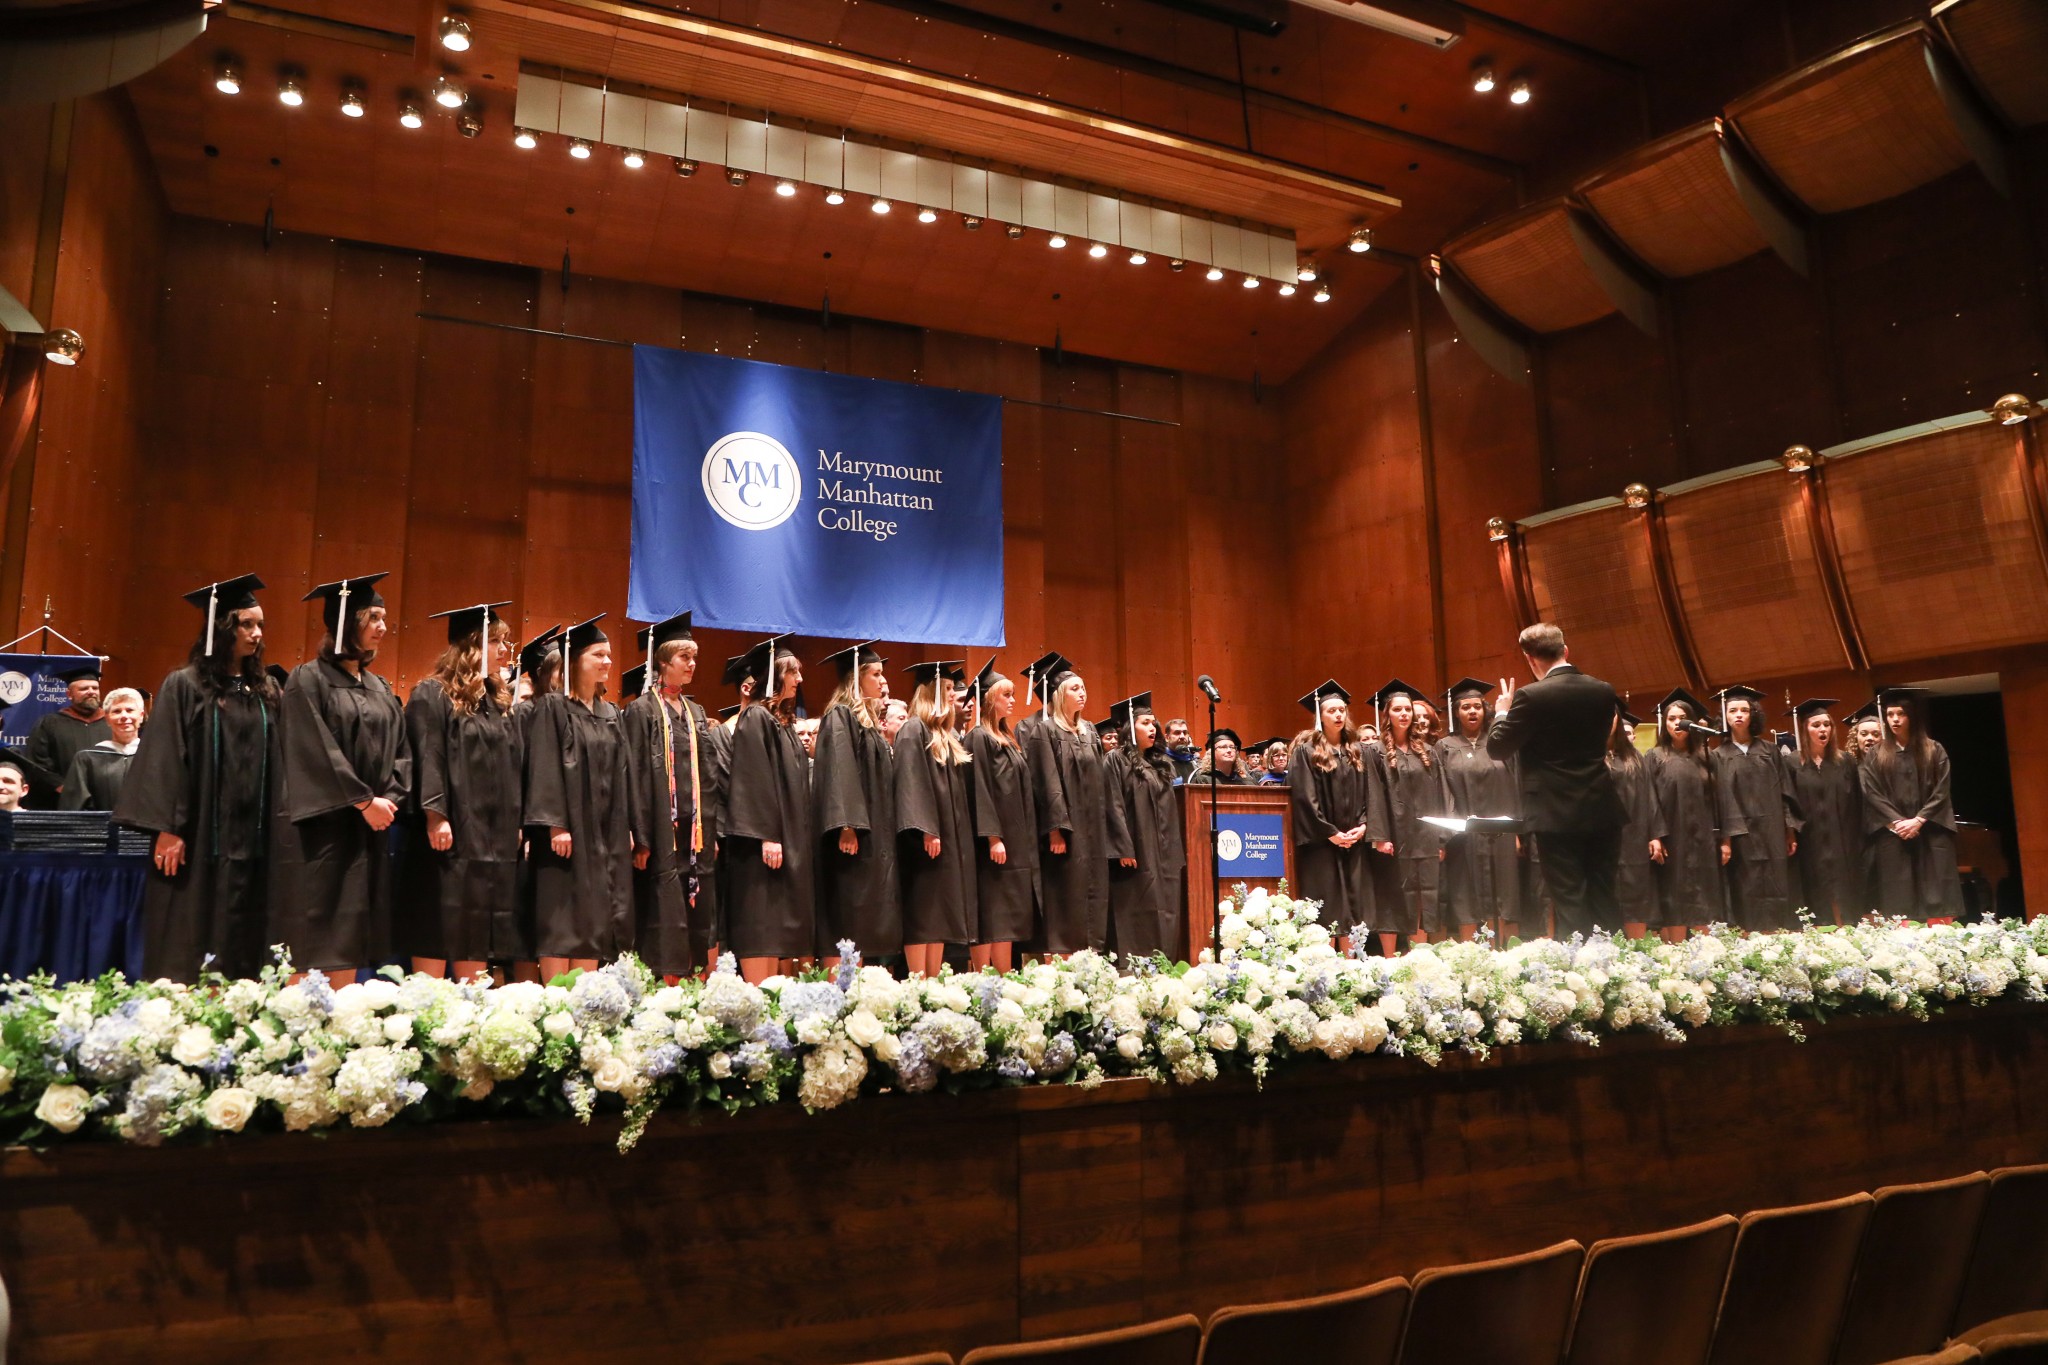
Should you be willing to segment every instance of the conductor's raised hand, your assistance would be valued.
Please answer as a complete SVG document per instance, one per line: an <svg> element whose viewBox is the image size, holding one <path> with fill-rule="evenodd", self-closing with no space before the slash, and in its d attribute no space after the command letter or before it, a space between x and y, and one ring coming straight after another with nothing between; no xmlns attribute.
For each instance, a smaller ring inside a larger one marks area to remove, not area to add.
<svg viewBox="0 0 2048 1365"><path fill-rule="evenodd" d="M1514 679L1503 677L1498 680L1498 687L1494 711L1497 717L1506 715L1512 702L1516 687Z"/></svg>

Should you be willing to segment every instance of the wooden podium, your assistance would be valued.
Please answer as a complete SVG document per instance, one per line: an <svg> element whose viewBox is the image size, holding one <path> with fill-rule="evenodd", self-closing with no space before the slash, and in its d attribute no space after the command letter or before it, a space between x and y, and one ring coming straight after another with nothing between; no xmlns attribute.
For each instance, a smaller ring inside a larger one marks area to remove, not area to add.
<svg viewBox="0 0 2048 1365"><path fill-rule="evenodd" d="M1262 817L1257 823L1269 827L1276 817L1279 838L1278 867L1266 875L1253 875L1224 862L1220 888L1212 877L1210 854L1210 787L1205 783L1191 783L1180 788L1186 856L1184 961L1195 962L1202 949L1211 946L1217 906L1223 892L1238 884L1277 890L1283 878L1294 885L1294 870L1290 790L1284 783L1250 786L1219 784L1215 789L1215 805L1220 817L1228 823L1235 816ZM1240 846L1249 841L1241 836Z"/></svg>

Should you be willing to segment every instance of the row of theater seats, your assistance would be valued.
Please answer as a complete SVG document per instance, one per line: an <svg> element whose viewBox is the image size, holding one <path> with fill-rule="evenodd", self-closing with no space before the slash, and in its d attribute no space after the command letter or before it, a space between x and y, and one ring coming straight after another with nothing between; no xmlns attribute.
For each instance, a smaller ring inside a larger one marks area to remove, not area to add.
<svg viewBox="0 0 2048 1365"><path fill-rule="evenodd" d="M1520 1257L1439 1268L1320 1298L1219 1309L1205 1325L1192 1314L1111 1332L972 1350L960 1365L1555 1365L1957 1365L1980 1360L2005 1365L2048 1365L2048 1164L1886 1189L1821 1203L1726 1216L1680 1229L1582 1244L1570 1240ZM934 1353L871 1365L952 1365L952 1357Z"/></svg>

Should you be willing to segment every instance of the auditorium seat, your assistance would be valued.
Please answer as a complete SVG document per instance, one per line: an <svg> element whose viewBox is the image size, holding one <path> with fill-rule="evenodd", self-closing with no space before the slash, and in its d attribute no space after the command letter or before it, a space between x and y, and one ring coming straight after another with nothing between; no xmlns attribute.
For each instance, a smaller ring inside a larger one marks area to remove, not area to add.
<svg viewBox="0 0 2048 1365"><path fill-rule="evenodd" d="M1983 1349L1990 1340L2014 1337L2048 1336L2048 1311L2036 1310L1993 1319L1979 1324L1955 1336L1954 1343L1973 1345Z"/></svg>
<svg viewBox="0 0 2048 1365"><path fill-rule="evenodd" d="M1561 1354L1585 1251L1578 1241L1565 1241L1535 1252L1497 1260L1423 1270L1415 1277L1400 1357L1402 1365L1555 1365Z"/></svg>
<svg viewBox="0 0 2048 1365"><path fill-rule="evenodd" d="M1982 1358L1974 1346L1957 1344L1935 1353L1915 1355L1887 1361L1883 1365L1973 1365Z"/></svg>
<svg viewBox="0 0 2048 1365"><path fill-rule="evenodd" d="M2036 1331L1987 1337L1977 1344L1978 1359L1989 1365L2048 1365L2048 1332Z"/></svg>
<svg viewBox="0 0 2048 1365"><path fill-rule="evenodd" d="M1739 1227L1738 1219L1726 1215L1669 1231L1600 1240L1588 1250L1565 1365L1636 1365L1649 1360L1664 1365L1703 1365L1711 1345L1716 1317Z"/></svg>
<svg viewBox="0 0 2048 1365"><path fill-rule="evenodd" d="M2048 1306L2048 1165L2002 1168L1991 1173L1989 1191L1952 1328L1959 1335L1981 1322Z"/></svg>
<svg viewBox="0 0 2048 1365"><path fill-rule="evenodd" d="M1938 1351L1950 1333L1991 1183L1988 1175L1980 1172L1954 1179L1878 1189L1863 1237L1835 1353L1835 1365L1874 1365L1908 1353Z"/></svg>
<svg viewBox="0 0 2048 1365"><path fill-rule="evenodd" d="M1865 1193L1822 1203L1752 1212L1743 1217L1709 1356L1713 1365L1829 1365L1839 1331L1859 1244L1873 1204L1871 1195Z"/></svg>
<svg viewBox="0 0 2048 1365"><path fill-rule="evenodd" d="M963 1357L960 1365L988 1365L992 1362L1027 1362L1031 1365L1195 1365L1202 1340L1202 1323L1192 1315L1183 1315L1123 1329L1031 1342L976 1348Z"/></svg>
<svg viewBox="0 0 2048 1365"><path fill-rule="evenodd" d="M1407 1280L1395 1277L1355 1290L1320 1297L1219 1309L1210 1319L1202 1343L1199 1365L1272 1365L1276 1362L1306 1365L1327 1361L1344 1365L1393 1365L1398 1353L1403 1322L1411 1294Z"/></svg>

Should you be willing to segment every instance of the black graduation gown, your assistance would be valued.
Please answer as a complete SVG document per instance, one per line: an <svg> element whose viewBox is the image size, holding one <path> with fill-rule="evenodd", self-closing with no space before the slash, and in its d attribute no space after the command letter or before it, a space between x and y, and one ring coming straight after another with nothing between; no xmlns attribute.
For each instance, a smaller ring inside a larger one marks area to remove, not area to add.
<svg viewBox="0 0 2048 1365"><path fill-rule="evenodd" d="M1793 860L1800 900L1821 923L1857 923L1870 907L1866 889L1864 835L1864 803L1857 765L1842 755L1833 755L1818 767L1798 756L1790 760L1789 777L1805 821Z"/></svg>
<svg viewBox="0 0 2048 1365"><path fill-rule="evenodd" d="M980 941L972 807L974 772L971 756L946 764L930 755L931 731L914 715L905 721L894 740L898 826L901 832L899 855L903 888L903 934L905 943L972 943ZM927 857L923 836L936 835L941 842L938 858Z"/></svg>
<svg viewBox="0 0 2048 1365"><path fill-rule="evenodd" d="M1105 758L1095 726L1083 719L1072 732L1040 714L1019 727L1038 805L1043 915L1039 947L1051 954L1106 947L1109 929L1109 860L1132 855L1121 802L1109 802ZM1052 853L1049 836L1056 830L1065 835L1066 853Z"/></svg>
<svg viewBox="0 0 2048 1365"><path fill-rule="evenodd" d="M727 884L729 860L722 831L726 828L732 747L732 735L722 723L707 720L705 754L710 764L705 791L704 848L698 853L693 869L697 879L697 900L692 909L691 928L693 945L701 959L709 963L711 947L728 943L730 935L725 908L729 898Z"/></svg>
<svg viewBox="0 0 2048 1365"><path fill-rule="evenodd" d="M523 724L486 696L476 712L456 713L439 678L428 677L414 687L404 711L414 761L413 808L407 815L407 853L400 899L404 921L400 945L413 955L452 961L520 960L534 957L533 922L524 915L520 887L522 844ZM447 852L434 851L427 840L427 812L439 812L450 822L453 844Z"/></svg>
<svg viewBox="0 0 2048 1365"><path fill-rule="evenodd" d="M412 759L402 707L388 682L367 669L353 675L325 655L293 670L284 689L281 717L284 819L276 821L278 844L272 871L268 941L289 945L295 968L358 968L386 960L392 945L392 832L372 830L355 803L380 796L405 809L410 794Z"/></svg>
<svg viewBox="0 0 2048 1365"><path fill-rule="evenodd" d="M712 845L715 828L698 821L698 802L710 805L706 793L713 782L705 713L686 697L679 713L652 692L637 697L621 714L620 727L630 778L630 819L635 846L649 850L646 866L633 872L636 952L658 975L690 976L711 938L695 921L700 911L689 899L693 871L692 840L700 829L705 847ZM692 763L696 770L696 795L692 789Z"/></svg>
<svg viewBox="0 0 2048 1365"><path fill-rule="evenodd" d="M1879 762L1876 754L1867 755L1860 768L1866 830L1872 843L1872 887L1877 911L1919 919L1962 915L1964 910L1955 845L1955 819L1952 806L1950 760L1943 745L1929 741L1933 761L1927 774L1921 773L1912 753L1893 748L1888 765ZM1903 840L1889 831L1891 823L1912 816L1928 821L1913 840Z"/></svg>
<svg viewBox="0 0 2048 1365"><path fill-rule="evenodd" d="M1732 845L1726 869L1731 917L1739 928L1756 931L1798 928L1787 846L1788 831L1796 834L1802 823L1787 771L1784 751L1769 739L1751 744L1746 755L1732 742L1724 742L1710 753L1721 838Z"/></svg>
<svg viewBox="0 0 2048 1365"><path fill-rule="evenodd" d="M1485 924L1495 921L1519 922L1521 909L1517 838L1512 832L1457 834L1446 839L1440 917L1445 925ZM1483 736L1475 741L1453 736L1435 744L1435 764L1447 813L1459 817L1515 817L1521 812L1517 771L1513 760L1495 760L1488 755Z"/></svg>
<svg viewBox="0 0 2048 1365"><path fill-rule="evenodd" d="M1315 767L1307 739L1293 744L1288 767L1296 861L1296 896L1321 902L1319 921L1344 935L1356 924L1375 925L1376 900L1368 859L1368 845L1391 839L1384 770L1364 745L1352 745L1350 762L1341 754L1328 772ZM1363 824L1367 835L1346 850L1329 842L1329 837Z"/></svg>
<svg viewBox="0 0 2048 1365"><path fill-rule="evenodd" d="M1035 795L1030 765L1020 744L1003 744L983 725L969 732L967 744L974 761L976 856L980 941L990 943L1032 942L1038 936L1041 893ZM1005 862L998 867L989 857L989 841L1000 839L1005 847Z"/></svg>
<svg viewBox="0 0 2048 1365"><path fill-rule="evenodd" d="M96 745L79 751L73 758L65 776L59 806L66 810L112 811L118 802L132 756L109 746Z"/></svg>
<svg viewBox="0 0 2048 1365"><path fill-rule="evenodd" d="M820 863L818 916L821 953L836 953L839 940L851 939L867 960L900 954L905 942L903 904L898 874L898 826L895 755L877 727L863 725L851 706L830 707L820 724L812 775ZM840 831L850 828L856 832L857 852L850 855L840 851Z"/></svg>
<svg viewBox="0 0 2048 1365"><path fill-rule="evenodd" d="M1183 923L1185 852L1171 766L1148 762L1133 748L1123 748L1110 755L1107 764L1112 798L1121 804L1136 868L1110 865L1110 897L1111 919L1109 946L1127 963L1162 951L1170 960L1184 956Z"/></svg>
<svg viewBox="0 0 2048 1365"><path fill-rule="evenodd" d="M59 805L59 793L54 790L43 790L43 781L62 785L77 754L111 738L111 728L102 711L89 721L82 720L66 708L46 714L37 721L27 737L22 755L33 767L30 773L33 803L37 808L51 808Z"/></svg>
<svg viewBox="0 0 2048 1365"><path fill-rule="evenodd" d="M1376 746L1385 765L1401 897L1398 927L1407 932L1426 931L1434 935L1444 933L1446 922L1437 912L1443 831L1422 822L1422 817L1449 814L1449 798L1432 762L1425 767L1424 756L1408 748L1389 753L1383 746Z"/></svg>
<svg viewBox="0 0 2048 1365"><path fill-rule="evenodd" d="M1623 924L1638 923L1649 927L1664 924L1656 882L1656 866L1649 854L1649 841L1664 838L1652 777L1644 757L1629 761L1610 755L1606 763L1626 814L1616 872L1616 898Z"/></svg>
<svg viewBox="0 0 2048 1365"><path fill-rule="evenodd" d="M813 817L809 786L809 760L793 727L780 724L765 704L747 704L731 737L725 857L728 899L724 912L732 951L742 958L810 956L816 949ZM772 870L762 860L762 842L779 842L783 849L782 867Z"/></svg>
<svg viewBox="0 0 2048 1365"><path fill-rule="evenodd" d="M528 832L534 892L536 951L539 957L605 960L635 948L630 837L630 775L616 707L600 699L594 709L559 692L536 698L527 739L524 825ZM554 828L566 829L573 839L567 860L552 853L551 834Z"/></svg>
<svg viewBox="0 0 2048 1365"><path fill-rule="evenodd" d="M1702 926L1728 919L1719 855L1719 829L1710 768L1693 756L1661 745L1642 757L1656 811L1658 834L1667 854L1656 875L1662 910L1660 924L1678 926Z"/></svg>
<svg viewBox="0 0 2048 1365"><path fill-rule="evenodd" d="M239 686L217 699L209 694L195 668L177 668L164 679L114 809L114 822L144 831L175 834L185 842L185 860L176 877L167 877L152 863L144 888L145 975L195 981L203 958L212 954L214 968L233 979L254 975L267 958L265 910L269 853L283 767L275 698L267 700Z"/></svg>

